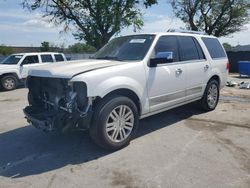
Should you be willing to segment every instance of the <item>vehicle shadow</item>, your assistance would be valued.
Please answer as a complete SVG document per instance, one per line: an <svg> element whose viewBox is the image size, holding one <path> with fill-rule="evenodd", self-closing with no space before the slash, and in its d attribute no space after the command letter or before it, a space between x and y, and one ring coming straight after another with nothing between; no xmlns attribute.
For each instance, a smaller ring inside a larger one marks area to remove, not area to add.
<svg viewBox="0 0 250 188"><path fill-rule="evenodd" d="M24 84L20 84L20 86L19 84L15 90L17 90L25 88L25 85ZM0 92L10 92L8 91L3 90L0 86ZM11 91L13 91L12 89Z"/></svg>
<svg viewBox="0 0 250 188"><path fill-rule="evenodd" d="M0 176L16 178L39 174L61 168L69 164L80 164L100 158L104 156L112 154L112 152L104 150L93 144L87 132L74 132L66 134L54 133L46 134L30 126L19 128L0 134ZM186 119L193 115L203 113L200 111L195 109L192 104L191 104L141 120L136 139L138 139L142 136L149 134L157 130L173 125L173 124ZM127 147L133 147L132 145Z"/></svg>

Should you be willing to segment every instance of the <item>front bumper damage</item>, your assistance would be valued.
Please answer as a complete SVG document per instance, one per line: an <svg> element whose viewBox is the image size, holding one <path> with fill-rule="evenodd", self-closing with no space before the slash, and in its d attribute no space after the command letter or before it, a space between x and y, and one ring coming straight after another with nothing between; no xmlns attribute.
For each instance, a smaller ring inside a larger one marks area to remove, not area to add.
<svg viewBox="0 0 250 188"><path fill-rule="evenodd" d="M92 114L92 104L93 98L88 98L86 95L86 86L82 85L68 86L67 81L55 80L51 79L47 80L44 78L29 78L28 82L29 94L28 98L30 105L23 109L25 117L30 124L37 128L42 130L46 132L55 131L60 131L64 132L68 130L77 129L84 130L88 129L91 120Z"/></svg>

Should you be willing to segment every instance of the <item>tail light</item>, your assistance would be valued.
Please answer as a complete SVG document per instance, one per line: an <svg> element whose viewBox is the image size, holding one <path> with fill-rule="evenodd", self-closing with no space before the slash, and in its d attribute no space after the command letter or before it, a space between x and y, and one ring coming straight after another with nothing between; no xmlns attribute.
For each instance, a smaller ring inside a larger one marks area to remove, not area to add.
<svg viewBox="0 0 250 188"><path fill-rule="evenodd" d="M229 71L230 67L230 63L228 61L226 67L227 71Z"/></svg>

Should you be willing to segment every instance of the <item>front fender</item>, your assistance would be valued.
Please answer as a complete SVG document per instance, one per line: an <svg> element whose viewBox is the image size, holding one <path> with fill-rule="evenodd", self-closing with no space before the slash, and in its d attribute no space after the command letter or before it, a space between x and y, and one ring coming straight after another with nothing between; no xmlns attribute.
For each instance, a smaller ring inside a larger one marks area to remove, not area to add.
<svg viewBox="0 0 250 188"><path fill-rule="evenodd" d="M139 83L139 82L131 78L127 77L120 76L118 77L113 77L105 80L101 82L96 85L88 84L87 82L88 88L88 95L91 96L98 96L102 98L111 92L118 89L128 89L136 93L139 98L142 99L145 94L144 88L147 88L143 86Z"/></svg>
<svg viewBox="0 0 250 188"><path fill-rule="evenodd" d="M149 112L149 104L147 98L147 89L146 85L143 85L141 84L137 81L129 77L117 76L118 77L114 77L104 80L97 84L91 84L87 82L85 83L87 84L88 96L94 96L92 97L98 96L102 98L113 91L120 89L127 89L132 91L137 95L140 100L142 110L141 113L144 114Z"/></svg>
<svg viewBox="0 0 250 188"><path fill-rule="evenodd" d="M18 71L13 69L9 70L1 70L0 72L0 76L6 74L11 74L15 75L18 79L21 79L21 77Z"/></svg>
<svg viewBox="0 0 250 188"><path fill-rule="evenodd" d="M108 94L116 90L121 89L126 89L130 90L135 93L140 100L142 107L142 113L146 112L149 109L147 97L147 88L144 68L144 64L140 63L130 63L120 66L116 66L112 67L89 72L76 76L71 79L71 82L85 82L87 86L87 93L88 97L98 97L103 98Z"/></svg>

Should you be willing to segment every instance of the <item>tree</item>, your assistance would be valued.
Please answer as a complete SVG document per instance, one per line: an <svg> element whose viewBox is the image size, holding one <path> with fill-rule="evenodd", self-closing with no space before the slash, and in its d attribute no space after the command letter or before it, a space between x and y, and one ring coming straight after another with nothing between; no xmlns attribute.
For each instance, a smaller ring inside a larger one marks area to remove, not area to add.
<svg viewBox="0 0 250 188"><path fill-rule="evenodd" d="M50 43L45 41L41 43L41 45L40 49L42 52L46 52L50 51Z"/></svg>
<svg viewBox="0 0 250 188"><path fill-rule="evenodd" d="M223 45L226 51L228 51L232 50L233 47L228 43L223 43Z"/></svg>
<svg viewBox="0 0 250 188"><path fill-rule="evenodd" d="M9 55L13 53L13 49L10 47L4 46L6 45L0 45L0 54L5 55Z"/></svg>
<svg viewBox="0 0 250 188"><path fill-rule="evenodd" d="M85 53L83 52L87 53L85 52L90 53L95 52L96 50L95 48L89 45L81 43L76 43L70 46L69 47L69 51L75 53Z"/></svg>
<svg viewBox="0 0 250 188"><path fill-rule="evenodd" d="M250 4L249 0L180 0L178 1L172 0L171 3L175 13L177 17L178 17L187 24L188 29L196 31L204 31L208 34L217 36L217 37L229 35L230 34L242 30L243 26L249 21L249 17L248 12L250 8Z"/></svg>
<svg viewBox="0 0 250 188"><path fill-rule="evenodd" d="M147 7L149 7L155 4L158 4L158 0L146 0L145 2L144 0L144 5Z"/></svg>
<svg viewBox="0 0 250 188"><path fill-rule="evenodd" d="M122 29L132 25L134 28L134 30L140 29L143 25L140 11L137 7L140 1L136 0L32 0L23 0L23 6L31 10L42 9L43 12L45 12L44 16L50 18L50 20L56 24L64 24L64 30L66 30L73 26L76 31L74 33L74 37L77 39L86 41L86 44L90 45L98 49L105 45L113 35L119 33ZM147 0L143 1L146 7L156 3L156 0Z"/></svg>

